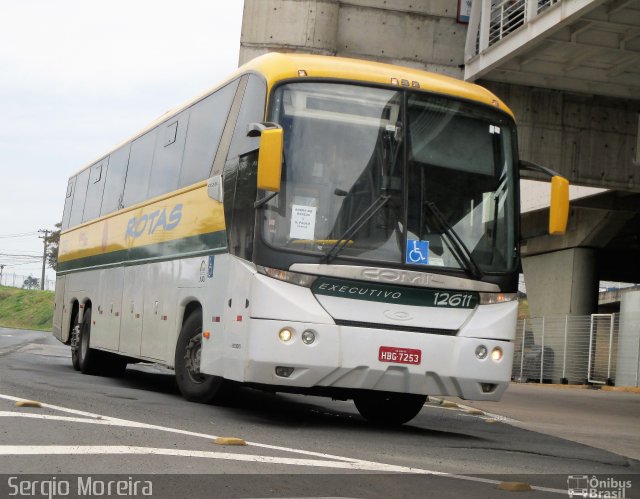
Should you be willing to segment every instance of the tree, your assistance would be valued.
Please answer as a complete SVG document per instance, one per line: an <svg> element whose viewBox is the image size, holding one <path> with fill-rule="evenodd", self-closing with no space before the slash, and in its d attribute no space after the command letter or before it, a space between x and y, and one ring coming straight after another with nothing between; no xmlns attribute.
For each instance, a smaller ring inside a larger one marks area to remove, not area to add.
<svg viewBox="0 0 640 499"><path fill-rule="evenodd" d="M55 271L57 270L57 263L59 243L61 228L61 222L55 224L56 229L52 231L47 238L47 253L46 257L48 266Z"/></svg>
<svg viewBox="0 0 640 499"><path fill-rule="evenodd" d="M28 278L24 280L23 285L22 287L26 289L36 289L40 288L40 279L29 276Z"/></svg>

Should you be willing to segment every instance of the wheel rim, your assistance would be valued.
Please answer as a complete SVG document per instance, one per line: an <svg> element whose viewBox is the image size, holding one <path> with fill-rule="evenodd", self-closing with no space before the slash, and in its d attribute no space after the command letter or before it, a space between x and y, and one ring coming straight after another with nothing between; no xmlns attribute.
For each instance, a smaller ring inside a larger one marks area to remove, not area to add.
<svg viewBox="0 0 640 499"><path fill-rule="evenodd" d="M200 371L200 367L202 344L202 334L199 333L190 339L185 351L185 369L192 382L197 383L202 383L207 379Z"/></svg>

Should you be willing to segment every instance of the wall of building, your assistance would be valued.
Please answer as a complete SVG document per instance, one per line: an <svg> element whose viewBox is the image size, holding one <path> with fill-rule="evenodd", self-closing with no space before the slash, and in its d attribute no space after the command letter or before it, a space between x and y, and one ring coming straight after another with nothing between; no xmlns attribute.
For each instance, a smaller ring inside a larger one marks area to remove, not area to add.
<svg viewBox="0 0 640 499"><path fill-rule="evenodd" d="M492 91L507 103L515 113L518 123L520 157L550 167L566 176L574 184L636 192L640 192L640 157L637 150L639 135L640 100L629 100L566 92L535 87L530 87L487 81L478 82Z"/></svg>
<svg viewBox="0 0 640 499"><path fill-rule="evenodd" d="M466 25L457 22L457 1L451 0L245 0L240 55L240 64L269 51L291 51L324 54L367 59L420 68L462 78L463 51L466 35Z"/></svg>

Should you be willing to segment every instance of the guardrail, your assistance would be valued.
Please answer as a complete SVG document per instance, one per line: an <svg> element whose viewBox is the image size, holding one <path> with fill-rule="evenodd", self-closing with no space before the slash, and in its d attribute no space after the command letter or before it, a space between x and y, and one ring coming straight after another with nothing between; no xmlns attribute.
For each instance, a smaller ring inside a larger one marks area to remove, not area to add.
<svg viewBox="0 0 640 499"><path fill-rule="evenodd" d="M501 1L480 0L473 2L468 29L469 33L465 50L465 61L498 42L510 34L519 29L546 10L562 0L505 0Z"/></svg>
<svg viewBox="0 0 640 499"><path fill-rule="evenodd" d="M596 314L585 316L554 316L519 320L517 325L512 380L520 382L599 384L615 385L617 381L626 386L639 386L640 368L640 312L622 317L618 314Z"/></svg>

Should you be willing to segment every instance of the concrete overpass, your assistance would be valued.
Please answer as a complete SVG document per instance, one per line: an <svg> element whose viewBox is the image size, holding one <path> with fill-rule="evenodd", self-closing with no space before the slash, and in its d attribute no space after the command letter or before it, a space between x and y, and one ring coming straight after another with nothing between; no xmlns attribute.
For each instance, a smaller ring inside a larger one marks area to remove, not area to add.
<svg viewBox="0 0 640 499"><path fill-rule="evenodd" d="M640 0L409 0L245 0L240 57L241 63L268 51L297 51L371 59L420 68L474 81L492 90L509 104L518 118L520 156L524 159L549 166L566 176L573 185L602 189L574 196L568 230L565 236L552 238L545 234L547 213L541 203L523 206L523 267L532 315L567 314L583 315L597 311L599 279L640 283L640 193ZM524 191L531 200L539 197L533 184L525 184Z"/></svg>

